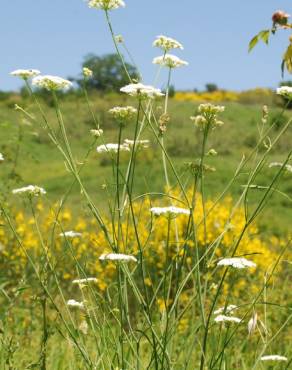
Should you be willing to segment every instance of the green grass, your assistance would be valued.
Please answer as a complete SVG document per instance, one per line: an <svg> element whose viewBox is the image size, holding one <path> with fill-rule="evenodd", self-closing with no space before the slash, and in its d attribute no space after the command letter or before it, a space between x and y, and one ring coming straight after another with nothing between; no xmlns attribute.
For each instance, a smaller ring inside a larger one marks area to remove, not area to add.
<svg viewBox="0 0 292 370"><path fill-rule="evenodd" d="M218 301L215 293L220 281L221 271L216 272L216 257L210 247L216 249L222 241L215 242L197 249L198 253L206 254L200 264L182 269L181 281L187 275L187 284L183 287L194 300L186 310L188 323L183 334L178 333L178 317L185 309L183 302L177 305L177 312L158 313L155 302L158 297L176 297L174 279L177 267L173 260L168 260L170 269L165 266L162 274L154 273L159 282L158 286L144 289L154 299L150 306L141 300L141 293L135 295L146 275L140 273L141 260L135 268L118 267L118 281L109 283L106 292L78 288L62 278L65 267L70 266L70 253L78 253L77 244L64 241L56 255L55 242L40 237L35 244L40 247L45 239L44 251L36 258L36 272L30 265L25 274L8 279L7 273L14 258L7 262L3 253L4 268L0 278L1 307L0 312L0 367L4 369L93 369L90 363L86 365L86 356L96 364L104 361L102 369L134 368L139 369L154 368L153 359L157 342L150 338L152 329L160 335L164 348L169 348L172 357L168 360L170 365L161 364L161 369L190 369L205 358L200 355L205 327L209 328L207 360L212 369L231 368L250 369L262 351L290 355L291 351L285 340L290 338L289 327L291 316L289 282L289 274L281 270L281 285L269 275L272 266L263 274L255 275L240 271L226 276L227 284ZM9 194L13 188L33 184L44 187L48 193L43 202L53 203L61 199L74 181L61 155L48 137L39 114L27 99L19 103L29 115L13 110L11 103L2 102L0 109L0 151L6 159L1 165L1 191L8 204L23 210L22 200ZM216 198L227 187L243 157L247 158L253 151L259 136L258 128L261 123L261 105L227 104L222 119L226 124L211 134L208 149L215 148L219 156L206 158L206 164L215 168L216 172L205 172L206 198ZM96 144L89 132L95 126L83 99L69 96L61 100L62 111L74 157L79 165L85 186L94 201L102 211L108 212L107 203L115 198L115 186L110 156L97 154L95 146L103 143L101 138ZM170 103L170 119L165 136L166 149L185 188L192 185L193 179L189 167L189 162L196 162L200 155L201 132L194 127L189 117L197 112L195 104L172 101ZM165 185L161 150L155 134L146 123L142 138L151 140L151 148L138 152L134 192L136 196L149 192L162 193ZM285 174L279 189L288 196L275 193L259 219L261 239L269 240L270 235L286 236L290 228L290 215L291 201L287 198L291 193L291 175ZM103 97L91 95L92 107L99 119L105 142L117 142L118 129L107 113L108 109L117 105L135 104L135 102L116 95ZM260 186L270 186L276 171L268 166L271 161L283 161L290 149L292 132L289 128L270 154L253 183ZM243 325L235 329L237 336L231 337L232 327L214 323L212 309L222 304L234 303L247 310ZM86 214L86 204L76 183L72 188L66 204L77 216ZM246 324L255 311L259 314L259 319L268 324L268 332L263 331L263 344L258 336L248 337ZM249 163L228 189L227 194L236 198L241 194L250 170L257 162ZM74 297L84 300L89 309L80 313L66 309L66 300ZM81 242L86 249L82 266L86 266L98 233ZM263 191L254 189L249 192L247 204L250 210L254 209ZM46 116L61 138L53 107L43 104ZM168 251L172 243L168 233L152 246L158 250L162 246ZM210 314L210 322L205 326L200 315L200 298L197 291L204 292L202 309ZM291 115L286 112L286 120L280 119L278 126L269 132L272 142ZM247 290L235 295L237 276L248 281ZM88 335L81 332L79 324L86 319L91 325ZM133 138L134 125L130 124L124 130L123 138ZM71 274L83 277L74 259ZM122 174L126 170L128 153L122 153ZM170 182L174 188L178 185L169 165ZM159 101L154 108L158 117L162 113ZM270 117L279 116L279 109L273 107ZM78 349L80 345L85 349L85 360ZM91 145L92 149L83 167L84 159ZM266 148L260 146L257 161ZM260 292L256 298L252 297L255 287ZM127 227L127 239L131 232L131 222ZM43 254L47 246L52 255ZM191 234L182 237L193 241ZM281 334L281 340L277 338L277 329ZM164 362L164 350L159 349ZM213 299L214 307L208 312ZM10 247L15 247L13 237ZM89 263L96 263L95 256ZM35 243L31 238L27 245ZM117 247L122 242L117 238ZM120 357L125 364L120 366ZM280 363L276 368L285 368ZM130 317L126 324L125 315ZM155 230L162 231L162 225ZM273 343L264 342L270 338ZM102 271L97 276L102 279ZM229 247L235 246L236 240Z"/></svg>
<svg viewBox="0 0 292 370"><path fill-rule="evenodd" d="M21 112L14 110L12 102L2 102L0 108L0 150L7 160L0 168L2 178L10 177L9 183L4 187L9 190L14 187L32 183L45 187L48 192L48 199L53 202L61 197L72 182L72 177L66 169L61 155L57 151L45 132L41 118L29 100L17 102L36 118L34 122ZM207 163L216 168L216 172L206 174L207 197L215 197L220 194L234 173L243 156L248 156L258 140L258 127L261 123L261 105L242 105L228 102L225 113L221 116L226 124L211 135L209 147L217 150L219 156L210 158ZM178 171L187 183L189 177L185 164L199 157L200 132L194 128L189 118L196 110L196 106L188 102L183 103L172 100L170 104L170 120L165 137L168 152L177 166ZM88 131L95 126L83 98L69 97L63 99L61 103L65 122L75 158L81 163L93 140ZM140 194L148 191L150 187L153 192L164 192L164 183L160 148L152 131L146 126L142 137L151 140L151 149L140 154L134 193ZM110 160L104 155L98 155L93 149L81 173L89 192L100 206L106 205L106 191L101 187L107 183L109 191L112 187L109 180L112 169ZM289 209L291 203L281 195L274 195L268 208L261 220L262 228L267 232L279 235L287 232L290 228ZM112 106L130 103L124 96L110 95L103 97L92 95L91 99L94 112L98 116L103 129L105 142L117 142L118 129L106 113ZM291 146L292 130L289 129L270 154L269 161L283 160ZM269 168L267 162L262 175L254 182L258 185L264 185L270 182L275 172ZM68 202L69 206L80 212L79 190L77 186L72 189ZM241 175L230 189L230 193L235 196L240 193L245 182L245 176ZM292 185L291 176L286 176L286 180L282 182L281 191L291 195ZM51 124L56 125L55 109L44 104L44 108ZM133 127L130 123L124 131L124 138L133 138ZM272 107L269 124L279 114L280 110ZM285 121L281 119L278 128L271 131L271 136L275 136ZM158 114L162 109L157 102L155 109ZM14 166L17 150L19 150L16 168ZM255 195L250 197L252 203L259 191L254 191ZM175 186L175 178L171 175L171 184ZM289 118L289 113L285 113L285 118ZM281 218L271 216L281 214Z"/></svg>

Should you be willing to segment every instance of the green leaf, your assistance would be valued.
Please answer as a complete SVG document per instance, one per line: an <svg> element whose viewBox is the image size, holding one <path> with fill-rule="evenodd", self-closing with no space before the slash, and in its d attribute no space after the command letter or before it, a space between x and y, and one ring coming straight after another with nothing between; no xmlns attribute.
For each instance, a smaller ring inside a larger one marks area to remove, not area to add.
<svg viewBox="0 0 292 370"><path fill-rule="evenodd" d="M259 35L260 39L265 43L268 45L269 41L270 34L270 30L264 30L260 32Z"/></svg>
<svg viewBox="0 0 292 370"><path fill-rule="evenodd" d="M253 38L252 39L249 44L249 52L257 45L260 40L267 44L268 44L271 31L269 30L262 30Z"/></svg>
<svg viewBox="0 0 292 370"><path fill-rule="evenodd" d="M285 65L285 60L282 60L281 67L281 76L283 79L284 75Z"/></svg>
<svg viewBox="0 0 292 370"><path fill-rule="evenodd" d="M257 35L250 41L249 46L249 47L248 51L251 52L252 50L257 44L259 40L259 36Z"/></svg>
<svg viewBox="0 0 292 370"><path fill-rule="evenodd" d="M286 50L284 55L283 58L281 69L282 69L282 77L284 73L284 70L285 66L287 70L291 75L292 71L292 45L290 44Z"/></svg>

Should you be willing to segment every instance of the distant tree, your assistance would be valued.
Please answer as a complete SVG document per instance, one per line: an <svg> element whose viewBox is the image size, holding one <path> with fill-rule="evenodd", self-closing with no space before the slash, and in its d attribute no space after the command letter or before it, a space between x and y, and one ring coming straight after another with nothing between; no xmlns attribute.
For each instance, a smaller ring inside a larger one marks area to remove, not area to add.
<svg viewBox="0 0 292 370"><path fill-rule="evenodd" d="M287 86L292 87L292 81L281 81L279 84L280 88L282 86Z"/></svg>
<svg viewBox="0 0 292 370"><path fill-rule="evenodd" d="M207 92L211 93L212 92L218 91L218 86L214 83L207 83L205 86Z"/></svg>
<svg viewBox="0 0 292 370"><path fill-rule="evenodd" d="M95 89L101 91L116 91L123 86L129 83L129 79L122 62L118 55L114 54L110 54L103 56L98 56L91 54L86 56L82 66L90 69L93 73L92 77L88 79L88 88ZM136 68L132 65L126 62L125 61L125 65L131 78L134 79L138 79L138 73ZM75 81L81 86L82 84L82 80Z"/></svg>
<svg viewBox="0 0 292 370"><path fill-rule="evenodd" d="M174 97L176 92L175 87L174 85L170 85L169 87L169 91L168 94L170 98ZM163 93L166 93L165 89L164 91L163 89Z"/></svg>

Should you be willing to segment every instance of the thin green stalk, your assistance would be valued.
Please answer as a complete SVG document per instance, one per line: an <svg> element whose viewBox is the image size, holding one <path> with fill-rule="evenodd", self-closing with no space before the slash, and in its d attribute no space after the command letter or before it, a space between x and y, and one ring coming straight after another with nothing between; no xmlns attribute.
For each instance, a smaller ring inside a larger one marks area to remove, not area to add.
<svg viewBox="0 0 292 370"><path fill-rule="evenodd" d="M29 254L28 254L26 249L23 246L20 238L14 227L8 214L2 204L0 204L0 208L7 222L10 229L13 233L15 237L17 243L26 256L34 271L38 280L40 283L42 288L50 300L59 317L60 317L69 335L73 342L76 346L88 367L92 370L92 363L89 357L86 352L86 350L81 347L76 338L74 334L67 323L46 286L43 282L38 270Z"/></svg>
<svg viewBox="0 0 292 370"><path fill-rule="evenodd" d="M117 53L121 61L126 74L130 82L132 83L132 79L129 73L127 68L123 57L121 53L120 52L115 36L112 25L110 20L109 13L107 10L105 10L106 20L107 21L111 36Z"/></svg>

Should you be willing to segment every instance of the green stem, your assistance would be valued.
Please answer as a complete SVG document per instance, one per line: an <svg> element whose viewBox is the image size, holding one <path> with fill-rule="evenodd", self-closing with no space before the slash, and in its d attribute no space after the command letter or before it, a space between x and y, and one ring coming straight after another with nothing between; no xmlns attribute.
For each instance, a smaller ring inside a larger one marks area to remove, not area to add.
<svg viewBox="0 0 292 370"><path fill-rule="evenodd" d="M116 51L121 61L126 74L130 82L132 83L132 79L129 73L125 63L124 58L121 53L118 46L117 42L115 38L115 36L112 25L110 20L109 13L107 10L105 10L106 18L109 28L111 36L112 36L112 40L113 40Z"/></svg>

